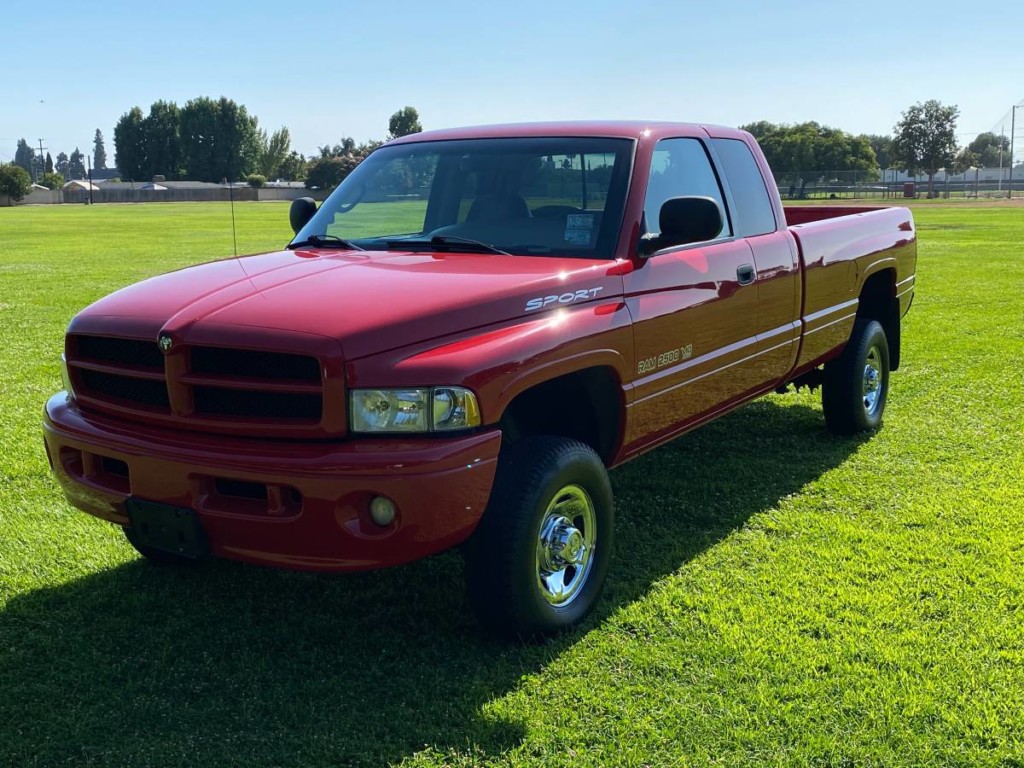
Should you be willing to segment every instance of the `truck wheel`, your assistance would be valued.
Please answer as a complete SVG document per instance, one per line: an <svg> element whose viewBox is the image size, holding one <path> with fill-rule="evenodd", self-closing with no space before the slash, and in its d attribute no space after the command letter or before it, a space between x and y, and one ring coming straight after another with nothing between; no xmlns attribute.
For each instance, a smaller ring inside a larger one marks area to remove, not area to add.
<svg viewBox="0 0 1024 768"><path fill-rule="evenodd" d="M181 566L197 563L195 559L186 557L152 547L140 542L131 527L123 527L123 531L126 538L135 550L151 563L162 566Z"/></svg>
<svg viewBox="0 0 1024 768"><path fill-rule="evenodd" d="M861 319L856 321L850 340L841 355L825 365L823 388L823 410L828 430L839 435L849 435L880 427L886 402L889 382L889 349L884 329L877 321Z"/></svg>
<svg viewBox="0 0 1024 768"><path fill-rule="evenodd" d="M603 587L610 559L613 530L613 500L607 472L596 452L576 440L554 437L528 437L503 449L489 506L465 550L467 593L482 626L496 634L527 639L559 632L581 621L594 607Z"/></svg>

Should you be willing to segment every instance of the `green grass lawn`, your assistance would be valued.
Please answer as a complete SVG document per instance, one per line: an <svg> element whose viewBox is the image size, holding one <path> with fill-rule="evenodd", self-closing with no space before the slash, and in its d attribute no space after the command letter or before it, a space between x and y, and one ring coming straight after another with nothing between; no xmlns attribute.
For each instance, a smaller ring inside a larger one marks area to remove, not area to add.
<svg viewBox="0 0 1024 768"><path fill-rule="evenodd" d="M917 300L904 325L904 367L894 375L885 427L876 435L841 440L825 433L818 395L772 395L613 472L619 535L606 595L595 616L578 630L542 646L501 645L480 635L464 601L460 558L454 552L397 569L349 576L298 574L214 561L186 570L152 568L137 557L117 529L69 508L49 476L40 438L41 405L60 385L58 362L64 328L77 309L118 287L154 273L232 252L229 208L224 203L0 208L0 766L567 765L1024 766L1024 208L923 207L916 211L921 241ZM236 204L240 253L280 247L290 238L285 204Z"/></svg>

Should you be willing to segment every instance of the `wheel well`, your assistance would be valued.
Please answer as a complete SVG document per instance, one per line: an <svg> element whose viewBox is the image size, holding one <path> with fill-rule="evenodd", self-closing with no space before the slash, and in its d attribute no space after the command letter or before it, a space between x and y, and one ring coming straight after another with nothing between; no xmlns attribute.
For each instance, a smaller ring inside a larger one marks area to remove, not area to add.
<svg viewBox="0 0 1024 768"><path fill-rule="evenodd" d="M614 457L620 440L623 407L622 390L614 371L606 366L582 370L543 382L517 395L502 414L499 425L506 440L513 442L530 435L557 435L576 439L592 447L607 465Z"/></svg>
<svg viewBox="0 0 1024 768"><path fill-rule="evenodd" d="M886 334L889 348L891 370L898 369L900 361L900 324L899 303L895 293L895 270L888 269L869 276L860 293L857 317L875 320L881 324Z"/></svg>

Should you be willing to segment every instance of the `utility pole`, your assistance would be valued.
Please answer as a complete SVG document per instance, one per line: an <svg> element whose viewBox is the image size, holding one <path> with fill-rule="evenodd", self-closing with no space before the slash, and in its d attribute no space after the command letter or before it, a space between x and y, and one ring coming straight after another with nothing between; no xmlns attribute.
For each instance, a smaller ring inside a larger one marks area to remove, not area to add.
<svg viewBox="0 0 1024 768"><path fill-rule="evenodd" d="M1001 185L1003 170L1003 148L1005 141L1005 123L1000 126L1001 130L999 148L999 167L998 190L1001 194Z"/></svg>
<svg viewBox="0 0 1024 768"><path fill-rule="evenodd" d="M39 145L39 156L40 168L43 170L39 173L41 177L41 172L45 171L45 159L44 150L49 148L44 148L43 143L43 139L38 139ZM37 181L40 179L34 174L33 181ZM33 164L33 168L35 168L35 164Z"/></svg>

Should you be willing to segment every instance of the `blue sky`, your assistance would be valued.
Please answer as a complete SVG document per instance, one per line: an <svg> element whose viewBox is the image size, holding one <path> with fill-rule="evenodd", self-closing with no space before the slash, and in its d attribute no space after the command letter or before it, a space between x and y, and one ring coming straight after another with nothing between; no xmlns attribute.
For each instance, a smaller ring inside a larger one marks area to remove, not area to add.
<svg viewBox="0 0 1024 768"><path fill-rule="evenodd" d="M929 98L960 105L962 142L998 124L1013 103L1024 99L1024 2L1004 2L974 16L968 3L915 0L834 2L745 2L688 4L685 0L571 3L523 1L508 3L465 2L289 3L192 2L154 3L77 1L4 11L4 63L0 88L0 162L13 158L17 139L43 140L52 153L89 150L96 127L102 129L113 162L113 125L132 105L147 109L153 101L227 96L246 106L269 131L287 125L295 148L306 154L348 135L359 141L385 136L389 115L406 104L418 108L425 128L497 122L585 118L641 118L736 125L760 119L783 123L815 120L855 133L888 133L908 105ZM1024 126L1018 126L1018 144L1024 143Z"/></svg>

